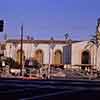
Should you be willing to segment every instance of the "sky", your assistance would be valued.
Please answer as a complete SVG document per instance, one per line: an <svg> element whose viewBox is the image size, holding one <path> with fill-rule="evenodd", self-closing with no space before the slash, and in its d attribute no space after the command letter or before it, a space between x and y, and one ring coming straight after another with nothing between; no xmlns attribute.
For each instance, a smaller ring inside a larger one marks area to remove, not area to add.
<svg viewBox="0 0 100 100"><path fill-rule="evenodd" d="M96 22L97 20L100 16L100 0L0 0L0 19L3 19L5 23L4 26L4 32L1 32L0 35L0 39L2 40L4 36L5 33L7 33L9 39L14 38L20 38L20 30L21 24L23 24L24 30L24 39L28 35L32 37L34 37L34 39L50 39L50 37L54 37L54 39L64 39L64 35L65 33L69 33L70 34L70 38L76 40L86 40L88 39L95 33L96 29Z"/></svg>

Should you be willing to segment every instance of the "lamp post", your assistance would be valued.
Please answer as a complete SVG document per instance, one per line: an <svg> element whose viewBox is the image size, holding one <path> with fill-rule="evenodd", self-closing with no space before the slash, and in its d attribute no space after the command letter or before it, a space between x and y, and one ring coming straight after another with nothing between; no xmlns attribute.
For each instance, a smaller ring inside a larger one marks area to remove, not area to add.
<svg viewBox="0 0 100 100"><path fill-rule="evenodd" d="M69 34L67 33L66 32L64 36L65 38L65 42L67 45L67 41L69 37Z"/></svg>
<svg viewBox="0 0 100 100"><path fill-rule="evenodd" d="M49 51L49 62L48 73L48 77L50 80L50 72L51 72L50 68L51 62L53 65L53 50L55 46L53 37L50 38ZM51 49L52 51L52 63L51 60Z"/></svg>
<svg viewBox="0 0 100 100"><path fill-rule="evenodd" d="M64 65L65 71L67 71L67 67L69 67L67 64L71 64L71 54L70 53L71 53L71 45L72 45L72 40L69 38L69 35L70 33L65 33L64 37L65 36L65 45L67 47L67 53L69 54L67 56L69 55L69 57L67 57L67 62L64 63L65 65ZM69 57L70 57L70 58ZM64 58L65 59L65 58Z"/></svg>
<svg viewBox="0 0 100 100"><path fill-rule="evenodd" d="M70 38L70 35L73 33L68 33L67 31L64 35L66 43L67 43L68 40L72 40Z"/></svg>

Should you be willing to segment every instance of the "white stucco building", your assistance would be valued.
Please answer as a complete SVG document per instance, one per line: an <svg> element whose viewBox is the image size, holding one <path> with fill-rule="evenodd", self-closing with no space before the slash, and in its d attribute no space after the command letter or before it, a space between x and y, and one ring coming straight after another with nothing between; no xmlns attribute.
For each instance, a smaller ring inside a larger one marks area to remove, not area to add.
<svg viewBox="0 0 100 100"><path fill-rule="evenodd" d="M23 40L23 62L25 59L29 59L30 57L34 59L37 59L41 64L45 64L60 65L69 64L73 66L74 67L75 67L74 65L89 64L91 68L91 64L92 65L96 68L99 69L100 63L100 59L99 61L100 55L100 48L98 48L98 52L97 53L97 49L95 45L91 44L88 46L87 47L88 41L72 41L72 42L71 46L67 45L69 44L64 41L66 40L53 40L53 42L50 40ZM20 63L20 40L13 40L11 39L6 41L6 45L5 56L10 57L11 57L16 60L16 61ZM64 48L65 47L67 48ZM95 66L96 65L98 66Z"/></svg>

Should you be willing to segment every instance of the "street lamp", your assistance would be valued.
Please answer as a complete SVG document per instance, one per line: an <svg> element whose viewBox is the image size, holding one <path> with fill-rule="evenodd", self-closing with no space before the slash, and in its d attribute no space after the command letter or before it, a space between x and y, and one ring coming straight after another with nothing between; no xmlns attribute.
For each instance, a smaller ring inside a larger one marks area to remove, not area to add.
<svg viewBox="0 0 100 100"><path fill-rule="evenodd" d="M65 33L64 38L65 36L65 41L66 45L71 45L72 44L72 40L69 38L71 36L68 34L72 34L70 33Z"/></svg>
<svg viewBox="0 0 100 100"><path fill-rule="evenodd" d="M23 23L21 26L21 44L20 51L21 49L20 57L20 61L21 71L21 75L24 76L24 69L23 60L23 56L22 58L23 54L22 56L23 50Z"/></svg>
<svg viewBox="0 0 100 100"><path fill-rule="evenodd" d="M64 37L65 35L65 45L67 53L66 51L67 54L68 52L67 58L64 54L64 60L66 59L66 61L64 61L64 65L65 70L67 70L68 65L66 64L71 64L71 49L72 41L69 37L69 34L71 33L65 33Z"/></svg>
<svg viewBox="0 0 100 100"><path fill-rule="evenodd" d="M72 40L70 38L68 41L68 45L71 46L72 44Z"/></svg>
<svg viewBox="0 0 100 100"><path fill-rule="evenodd" d="M51 57L51 52L50 52L52 49L52 65L53 63L53 50L55 46L54 42L54 38L52 37L50 38L49 51L49 61L48 74L48 78L50 78L50 69Z"/></svg>
<svg viewBox="0 0 100 100"><path fill-rule="evenodd" d="M50 42L50 47L52 51L51 53L52 55L52 62L51 62L53 65L53 50L55 46L54 39L55 38L51 37Z"/></svg>

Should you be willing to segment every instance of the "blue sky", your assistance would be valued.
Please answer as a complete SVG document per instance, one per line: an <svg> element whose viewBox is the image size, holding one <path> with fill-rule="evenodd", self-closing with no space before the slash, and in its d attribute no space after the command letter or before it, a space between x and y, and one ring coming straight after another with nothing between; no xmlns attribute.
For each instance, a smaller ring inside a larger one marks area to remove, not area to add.
<svg viewBox="0 0 100 100"><path fill-rule="evenodd" d="M24 26L24 36L25 38L28 34L36 39L48 39L52 36L56 39L64 39L64 34L67 32L72 33L71 38L81 40L79 39L85 40L92 36L91 35L95 33L96 29L96 21L99 16L100 18L100 0L0 0L0 19L4 19L5 23L5 28L3 33L0 33L0 39L3 39L4 32L8 34L8 38L18 38L20 35L20 27L22 23Z"/></svg>

